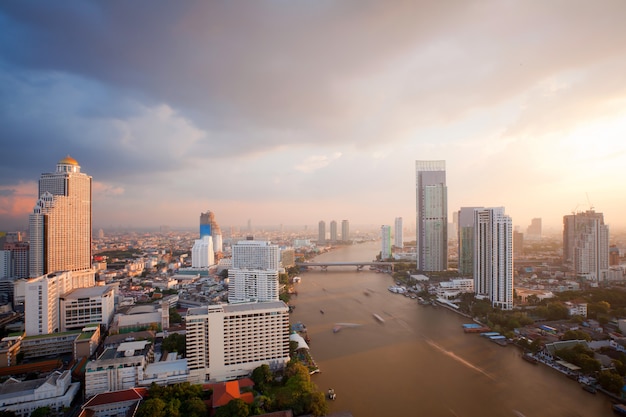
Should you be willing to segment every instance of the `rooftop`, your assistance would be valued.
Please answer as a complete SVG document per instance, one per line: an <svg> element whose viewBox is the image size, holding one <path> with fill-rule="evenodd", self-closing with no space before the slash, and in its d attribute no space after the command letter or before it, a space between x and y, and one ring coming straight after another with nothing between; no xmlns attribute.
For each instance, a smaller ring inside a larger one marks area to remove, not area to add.
<svg viewBox="0 0 626 417"><path fill-rule="evenodd" d="M113 287L107 285L103 286L97 286L85 288L78 288L71 291L63 295L61 298L66 299L75 299L95 297L102 296L109 292L113 292Z"/></svg>

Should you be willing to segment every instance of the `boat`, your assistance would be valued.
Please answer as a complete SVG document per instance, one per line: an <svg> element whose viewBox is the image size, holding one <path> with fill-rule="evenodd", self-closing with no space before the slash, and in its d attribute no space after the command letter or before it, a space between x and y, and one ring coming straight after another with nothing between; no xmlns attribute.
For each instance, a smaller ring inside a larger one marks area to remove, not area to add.
<svg viewBox="0 0 626 417"><path fill-rule="evenodd" d="M522 359L523 359L533 364L538 364L539 360L530 354L527 353L522 355Z"/></svg>
<svg viewBox="0 0 626 417"><path fill-rule="evenodd" d="M320 309L320 313L323 314L324 314L324 311Z"/></svg>
<svg viewBox="0 0 626 417"><path fill-rule="evenodd" d="M336 395L334 389L330 388L328 390L328 397L330 400L334 400L336 399Z"/></svg>
<svg viewBox="0 0 626 417"><path fill-rule="evenodd" d="M626 406L623 404L613 404L612 408L615 413L621 415L626 415Z"/></svg>
<svg viewBox="0 0 626 417"><path fill-rule="evenodd" d="M336 333L340 331L341 330L341 326L340 325L336 325L333 329L333 333Z"/></svg>
<svg viewBox="0 0 626 417"><path fill-rule="evenodd" d="M373 316L375 319L381 323L384 323L385 321L381 316L375 313L374 312Z"/></svg>
<svg viewBox="0 0 626 417"><path fill-rule="evenodd" d="M592 394L596 394L597 393L597 389L596 388L592 386L587 384L583 384L582 387L582 389Z"/></svg>

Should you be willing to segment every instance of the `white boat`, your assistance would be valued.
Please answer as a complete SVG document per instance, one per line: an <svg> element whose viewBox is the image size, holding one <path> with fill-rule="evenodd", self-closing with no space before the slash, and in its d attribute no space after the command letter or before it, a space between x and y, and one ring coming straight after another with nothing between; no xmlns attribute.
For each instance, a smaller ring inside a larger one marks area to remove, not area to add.
<svg viewBox="0 0 626 417"><path fill-rule="evenodd" d="M374 312L373 316L375 319L381 323L384 323L385 321L381 316L375 313Z"/></svg>

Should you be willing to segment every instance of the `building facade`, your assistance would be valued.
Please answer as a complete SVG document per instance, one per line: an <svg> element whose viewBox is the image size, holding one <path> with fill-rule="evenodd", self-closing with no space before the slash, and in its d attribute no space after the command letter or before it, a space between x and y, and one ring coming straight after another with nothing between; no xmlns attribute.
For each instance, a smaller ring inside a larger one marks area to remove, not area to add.
<svg viewBox="0 0 626 417"><path fill-rule="evenodd" d="M330 241L333 242L337 242L338 238L337 222L334 220L333 219L330 223Z"/></svg>
<svg viewBox="0 0 626 417"><path fill-rule="evenodd" d="M38 200L32 213L29 217L30 251L30 276L35 277L58 271L74 271L91 270L92 212L92 177L81 172L77 161L68 156L58 162L55 173L43 173L39 181Z"/></svg>
<svg viewBox="0 0 626 417"><path fill-rule="evenodd" d="M394 221L394 247L401 249L404 247L403 240L403 221L402 217L397 217Z"/></svg>
<svg viewBox="0 0 626 417"><path fill-rule="evenodd" d="M386 260L390 258L392 254L391 235L391 227L388 225L381 225L381 260Z"/></svg>
<svg viewBox="0 0 626 417"><path fill-rule="evenodd" d="M513 306L513 259L512 236L512 220L505 212L503 207L475 209L474 213L475 218L474 223L474 290L476 294L488 298L493 306L504 310L511 310Z"/></svg>
<svg viewBox="0 0 626 417"><path fill-rule="evenodd" d="M342 230L341 239L344 242L348 242L350 241L349 222L348 220L342 220L341 227Z"/></svg>
<svg viewBox="0 0 626 417"><path fill-rule="evenodd" d="M321 220L323 221L319 221L318 226L318 245L325 245L326 243L326 225L325 221Z"/></svg>
<svg viewBox="0 0 626 417"><path fill-rule="evenodd" d="M462 207L458 213L457 227L458 235L457 241L458 247L458 267L459 275L464 276L472 276L474 272L473 266L474 252L474 220L474 211L482 207Z"/></svg>
<svg viewBox="0 0 626 417"><path fill-rule="evenodd" d="M212 236L205 235L200 239L195 240L194 244L192 248L192 268L207 268L210 266L215 264L215 257L213 244L213 240Z"/></svg>
<svg viewBox="0 0 626 417"><path fill-rule="evenodd" d="M113 318L115 309L114 302L114 293L113 286L96 286L88 288L82 288L74 289L64 294L59 298L60 306L60 324L62 332L83 328L91 324L99 324L104 326L104 328L108 328Z"/></svg>
<svg viewBox="0 0 626 417"><path fill-rule="evenodd" d="M281 369L289 360L289 335L290 331L288 307L281 301L274 302L228 305L211 305L189 309L186 318L186 348L191 383L218 382L235 379L249 375L256 367L266 364L272 369Z"/></svg>
<svg viewBox="0 0 626 417"><path fill-rule="evenodd" d="M574 271L576 275L594 283L607 279L609 267L609 231L608 226L604 224L603 214L588 209L588 211L564 216L563 241L564 264Z"/></svg>
<svg viewBox="0 0 626 417"><path fill-rule="evenodd" d="M445 161L416 161L416 206L417 216L416 223L417 269L423 271L445 271L447 267L447 229L448 225L447 206L447 194Z"/></svg>
<svg viewBox="0 0 626 417"><path fill-rule="evenodd" d="M277 301L279 294L279 284L280 250L278 246L266 241L247 240L236 243L232 248L232 267L228 271L229 280L228 295L228 303L237 303Z"/></svg>

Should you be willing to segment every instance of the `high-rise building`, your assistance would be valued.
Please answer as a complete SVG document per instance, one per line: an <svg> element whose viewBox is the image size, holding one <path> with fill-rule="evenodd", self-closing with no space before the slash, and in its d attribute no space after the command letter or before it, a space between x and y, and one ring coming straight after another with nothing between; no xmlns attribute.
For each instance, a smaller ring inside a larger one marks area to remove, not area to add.
<svg viewBox="0 0 626 417"><path fill-rule="evenodd" d="M344 242L348 242L350 241L349 222L348 220L342 220L341 229L342 227L342 235L341 233L342 241Z"/></svg>
<svg viewBox="0 0 626 417"><path fill-rule="evenodd" d="M30 249L30 276L35 277L58 271L91 271L92 209L92 177L81 172L77 161L69 156L58 161L55 173L42 173L39 182L39 198L29 219Z"/></svg>
<svg viewBox="0 0 626 417"><path fill-rule="evenodd" d="M330 241L332 242L336 242L338 237L337 230L337 222L334 220L333 219L330 223Z"/></svg>
<svg viewBox="0 0 626 417"><path fill-rule="evenodd" d="M279 293L279 281L280 251L278 246L266 241L245 240L237 243L232 247L232 268L228 269L229 282L228 297L229 303L259 302L278 301Z"/></svg>
<svg viewBox="0 0 626 417"><path fill-rule="evenodd" d="M396 217L394 223L394 246L397 248L402 249L404 245L403 242L403 221L402 217Z"/></svg>
<svg viewBox="0 0 626 417"><path fill-rule="evenodd" d="M542 233L542 219L540 218L532 218L531 223L528 227L526 231L526 237L532 240L541 239Z"/></svg>
<svg viewBox="0 0 626 417"><path fill-rule="evenodd" d="M266 364L273 370L281 369L289 360L289 337L290 331L288 307L281 301L270 302L228 305L211 305L188 309L186 319L186 355L190 376L189 380L193 383L201 383L209 381L225 381L248 375L257 367Z"/></svg>
<svg viewBox="0 0 626 417"><path fill-rule="evenodd" d="M223 248L223 244L221 230L217 222L216 222L214 213L210 211L205 212L207 213L201 213L200 218L200 239L202 239L206 236L211 236L213 243L213 250L215 253L222 252Z"/></svg>
<svg viewBox="0 0 626 417"><path fill-rule="evenodd" d="M321 220L323 221L319 221L318 226L318 245L325 245L326 243L326 226L325 221Z"/></svg>
<svg viewBox="0 0 626 417"><path fill-rule="evenodd" d="M587 211L564 216L563 243L564 263L568 266L579 276L596 283L607 278L609 266L609 231L608 226L604 224L603 214L588 209Z"/></svg>
<svg viewBox="0 0 626 417"><path fill-rule="evenodd" d="M458 267L459 275L464 276L472 276L474 272L473 266L474 252L474 220L474 211L482 207L463 207L458 211L457 220L457 226L458 236L457 240L458 248Z"/></svg>
<svg viewBox="0 0 626 417"><path fill-rule="evenodd" d="M392 252L391 237L391 227L388 225L381 225L381 260L386 260L391 257Z"/></svg>
<svg viewBox="0 0 626 417"><path fill-rule="evenodd" d="M524 234L520 232L516 231L514 231L513 236L513 245L514 255L515 257L519 257L523 256L524 252L523 248L524 240Z"/></svg>
<svg viewBox="0 0 626 417"><path fill-rule="evenodd" d="M476 294L488 298L493 306L504 310L511 310L513 306L513 275L512 220L505 212L503 207L475 209L474 214L474 289Z"/></svg>
<svg viewBox="0 0 626 417"><path fill-rule="evenodd" d="M215 258L213 244L213 238L209 235L205 235L200 239L195 240L194 244L192 248L192 268L207 268L210 266L215 264Z"/></svg>
<svg viewBox="0 0 626 417"><path fill-rule="evenodd" d="M416 223L417 269L423 271L443 271L447 269L447 229L448 225L447 206L447 194L445 161L416 161L416 202L417 216Z"/></svg>

